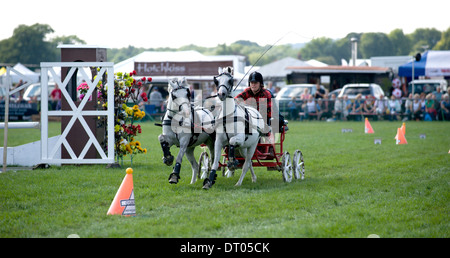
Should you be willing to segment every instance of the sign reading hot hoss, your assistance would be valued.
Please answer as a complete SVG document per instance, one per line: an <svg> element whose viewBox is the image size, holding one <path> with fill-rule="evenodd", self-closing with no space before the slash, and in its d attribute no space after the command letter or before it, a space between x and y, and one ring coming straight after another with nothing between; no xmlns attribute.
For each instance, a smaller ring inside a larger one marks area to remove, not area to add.
<svg viewBox="0 0 450 258"><path fill-rule="evenodd" d="M218 68L221 67L233 66L233 61L212 61L210 62L135 62L135 70L138 76L200 76L212 76L217 75Z"/></svg>

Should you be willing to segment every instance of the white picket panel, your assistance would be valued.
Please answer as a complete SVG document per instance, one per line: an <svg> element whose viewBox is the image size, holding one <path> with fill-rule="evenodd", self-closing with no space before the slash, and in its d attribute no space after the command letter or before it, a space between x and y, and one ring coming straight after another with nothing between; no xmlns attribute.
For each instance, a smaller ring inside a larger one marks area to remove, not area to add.
<svg viewBox="0 0 450 258"><path fill-rule="evenodd" d="M41 62L41 92L48 92L48 77L49 71L52 75L54 80L58 85L72 110L68 111L48 111L48 94L41 94L41 157L42 163L53 164L109 164L114 163L114 71L112 62L57 62L53 63L45 62ZM99 81L106 72L107 76L107 83L108 87L107 91L108 103L107 110L83 110L88 100L92 95ZM84 116L107 116L107 155L85 121ZM69 94L66 87L72 76L78 68L84 80L90 88L77 108ZM78 120L89 137L89 139L79 156L75 154L66 138L73 125ZM48 116L67 116L72 117L55 145L48 146ZM95 80L92 81L84 70L85 67L99 67L100 69ZM54 67L70 67L69 71L64 81L55 72ZM93 145L100 156L98 159L84 159L87 152L92 145ZM70 159L55 158L58 151L61 151L63 145L70 155Z"/></svg>

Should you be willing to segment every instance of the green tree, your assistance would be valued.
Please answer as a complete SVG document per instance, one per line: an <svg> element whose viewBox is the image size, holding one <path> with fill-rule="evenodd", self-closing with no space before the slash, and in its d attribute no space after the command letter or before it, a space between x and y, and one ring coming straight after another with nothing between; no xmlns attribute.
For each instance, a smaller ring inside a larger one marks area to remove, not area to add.
<svg viewBox="0 0 450 258"><path fill-rule="evenodd" d="M370 58L376 56L390 56L394 55L394 50L391 42L388 37L385 33L364 33L361 37L360 42L358 46L361 50L362 58Z"/></svg>
<svg viewBox="0 0 450 258"><path fill-rule="evenodd" d="M436 44L433 48L433 50L450 50L450 26L447 30L442 33L442 37L441 38Z"/></svg>
<svg viewBox="0 0 450 258"><path fill-rule="evenodd" d="M315 59L327 57L326 59L329 60L334 60L335 64L337 63L337 60L328 58L331 56L332 57L335 49L335 45L333 40L329 38L323 37L319 38L317 38L312 40L307 44L300 51L302 58L306 60L311 59Z"/></svg>
<svg viewBox="0 0 450 258"><path fill-rule="evenodd" d="M44 40L47 34L54 32L52 28L49 25L36 23L36 24L30 26L24 25L20 25L15 29L11 38L0 41L0 55L2 58L2 62L13 63L19 62L27 64L38 64L43 61L55 61L56 56L53 50L53 44Z"/></svg>
<svg viewBox="0 0 450 258"><path fill-rule="evenodd" d="M411 47L411 42L409 38L404 34L402 29L395 29L388 34L388 38L389 38L391 42L393 47L394 55L408 55L410 51Z"/></svg>
<svg viewBox="0 0 450 258"><path fill-rule="evenodd" d="M412 42L412 47L410 53L410 54L414 54L418 52L422 52L426 49L433 49L436 44L440 41L442 33L439 31L433 28L421 28L417 29L411 34L409 36Z"/></svg>

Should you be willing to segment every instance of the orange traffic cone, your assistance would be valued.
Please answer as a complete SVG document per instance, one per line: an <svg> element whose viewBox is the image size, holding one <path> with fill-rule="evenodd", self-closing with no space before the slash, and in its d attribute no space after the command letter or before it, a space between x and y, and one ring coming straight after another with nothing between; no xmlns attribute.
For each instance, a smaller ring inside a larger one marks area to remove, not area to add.
<svg viewBox="0 0 450 258"><path fill-rule="evenodd" d="M407 144L407 142L405 136L402 131L401 128L398 128L397 131L396 142L397 146L399 144Z"/></svg>
<svg viewBox="0 0 450 258"><path fill-rule="evenodd" d="M406 131L405 124L404 122L400 128L399 128L402 132L404 136L406 135ZM398 138L398 131L396 135L394 138L396 141Z"/></svg>
<svg viewBox="0 0 450 258"><path fill-rule="evenodd" d="M374 130L373 130L369 121L368 118L365 118L365 133L370 133L368 134L374 133Z"/></svg>
<svg viewBox="0 0 450 258"><path fill-rule="evenodd" d="M403 135L406 135L406 131L405 124L404 122L401 127L401 129L403 133Z"/></svg>
<svg viewBox="0 0 450 258"><path fill-rule="evenodd" d="M133 180L132 174L134 169L130 168L126 168L126 175L121 184L118 191L115 196L107 213L107 215L123 215L127 216L136 215L135 207Z"/></svg>

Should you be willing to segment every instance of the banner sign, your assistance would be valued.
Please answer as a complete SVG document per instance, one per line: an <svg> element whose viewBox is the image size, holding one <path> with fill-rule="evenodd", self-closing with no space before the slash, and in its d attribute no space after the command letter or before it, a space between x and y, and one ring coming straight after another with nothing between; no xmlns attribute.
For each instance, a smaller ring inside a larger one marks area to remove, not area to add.
<svg viewBox="0 0 450 258"><path fill-rule="evenodd" d="M220 67L233 66L233 61L215 61L207 62L204 61L200 62L135 62L135 70L138 76L211 76L218 75L218 68Z"/></svg>

